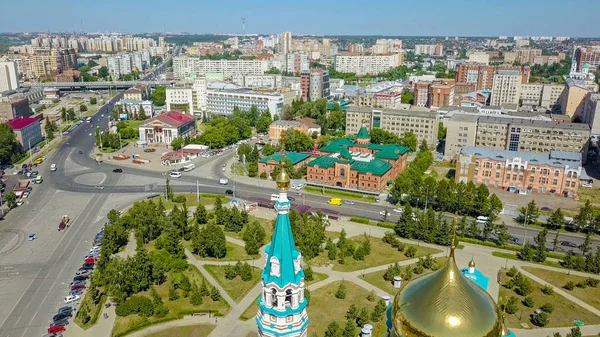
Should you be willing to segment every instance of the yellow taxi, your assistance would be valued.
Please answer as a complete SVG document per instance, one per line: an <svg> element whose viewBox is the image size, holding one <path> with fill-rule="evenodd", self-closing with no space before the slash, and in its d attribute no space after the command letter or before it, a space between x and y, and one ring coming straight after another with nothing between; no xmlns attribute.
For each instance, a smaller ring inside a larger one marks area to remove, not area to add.
<svg viewBox="0 0 600 337"><path fill-rule="evenodd" d="M338 198L332 198L328 200L328 204L333 205L341 206L342 204L342 199Z"/></svg>

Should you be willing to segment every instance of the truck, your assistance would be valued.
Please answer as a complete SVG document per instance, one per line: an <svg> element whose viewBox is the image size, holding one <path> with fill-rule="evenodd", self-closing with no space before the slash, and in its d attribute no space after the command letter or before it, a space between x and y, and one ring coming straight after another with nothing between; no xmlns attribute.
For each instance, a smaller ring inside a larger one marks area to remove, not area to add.
<svg viewBox="0 0 600 337"><path fill-rule="evenodd" d="M63 215L63 216L60 223L59 222L58 231L60 231L65 229L69 226L69 222L70 220L68 216L69 215Z"/></svg>

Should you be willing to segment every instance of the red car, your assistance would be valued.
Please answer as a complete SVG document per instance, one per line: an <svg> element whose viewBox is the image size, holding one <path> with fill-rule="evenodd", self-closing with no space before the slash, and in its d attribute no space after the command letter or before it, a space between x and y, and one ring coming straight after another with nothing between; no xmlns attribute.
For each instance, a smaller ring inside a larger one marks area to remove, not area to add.
<svg viewBox="0 0 600 337"><path fill-rule="evenodd" d="M55 334L63 332L67 329L66 328L65 326L60 326L52 325L54 326L50 326L47 331L49 332L47 333Z"/></svg>
<svg viewBox="0 0 600 337"><path fill-rule="evenodd" d="M84 262L87 263L94 263L98 261L98 258L92 257L87 257L89 258L85 258Z"/></svg>
<svg viewBox="0 0 600 337"><path fill-rule="evenodd" d="M81 285L77 285L71 286L71 291L78 290L82 290L86 288L86 286L82 284Z"/></svg>

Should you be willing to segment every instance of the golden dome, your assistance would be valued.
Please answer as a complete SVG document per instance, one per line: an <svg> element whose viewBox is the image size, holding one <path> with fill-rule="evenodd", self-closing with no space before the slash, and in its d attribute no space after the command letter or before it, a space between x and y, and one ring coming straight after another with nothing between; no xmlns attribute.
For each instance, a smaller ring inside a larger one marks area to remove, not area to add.
<svg viewBox="0 0 600 337"><path fill-rule="evenodd" d="M499 312L496 304L489 294L462 274L456 265L453 248L445 266L433 273L417 279L407 284L395 297L392 315L393 335L407 337L501 337L502 329Z"/></svg>
<svg viewBox="0 0 600 337"><path fill-rule="evenodd" d="M475 266L475 262L473 258L472 258L470 262L468 263L468 267L471 268L475 268L476 264Z"/></svg>
<svg viewBox="0 0 600 337"><path fill-rule="evenodd" d="M288 190L290 185L290 178L287 172L283 166L283 164L281 168L281 169L275 180L276 180L277 188L279 190Z"/></svg>

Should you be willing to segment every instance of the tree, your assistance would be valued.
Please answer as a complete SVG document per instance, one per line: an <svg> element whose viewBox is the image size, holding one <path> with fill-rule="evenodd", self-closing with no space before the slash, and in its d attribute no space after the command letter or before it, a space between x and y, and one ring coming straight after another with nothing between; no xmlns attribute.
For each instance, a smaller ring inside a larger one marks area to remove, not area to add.
<svg viewBox="0 0 600 337"><path fill-rule="evenodd" d="M342 332L342 337L355 337L356 335L356 325L354 320L347 319L346 323L345 324L344 329Z"/></svg>
<svg viewBox="0 0 600 337"><path fill-rule="evenodd" d="M384 299L380 299L377 303L373 310L371 317L372 321L376 322L380 320L383 316L385 313L386 309L386 305Z"/></svg>
<svg viewBox="0 0 600 337"><path fill-rule="evenodd" d="M102 78L108 78L109 76L109 71L107 67L106 66L102 66L98 71L98 76Z"/></svg>
<svg viewBox="0 0 600 337"><path fill-rule="evenodd" d="M300 152L313 150L314 145L314 141L307 135L295 129L291 128L285 131L286 138L285 145L286 151Z"/></svg>
<svg viewBox="0 0 600 337"><path fill-rule="evenodd" d="M210 295L211 299L214 301L218 301L220 298L221 297L219 289L214 286L211 288Z"/></svg>
<svg viewBox="0 0 600 337"><path fill-rule="evenodd" d="M184 143L184 139L181 137L177 137L173 139L171 143L171 146L174 151L178 151L179 150L183 147Z"/></svg>
<svg viewBox="0 0 600 337"><path fill-rule="evenodd" d="M341 332L340 327L337 321L334 320L334 321L329 324L324 334L324 337L341 337Z"/></svg>
<svg viewBox="0 0 600 337"><path fill-rule="evenodd" d="M484 224L484 227L482 232L482 236L484 240L488 240L486 239L495 231L496 227L494 223L492 222L496 219L494 218L496 217L490 216Z"/></svg>
<svg viewBox="0 0 600 337"><path fill-rule="evenodd" d="M189 298L191 304L197 306L202 304L203 300L200 291L199 287L194 283L192 286L191 292Z"/></svg>
<svg viewBox="0 0 600 337"><path fill-rule="evenodd" d="M170 201L171 200L172 200L174 194L173 193L172 188L170 185L170 181L168 177L166 178L165 187L166 199Z"/></svg>
<svg viewBox="0 0 600 337"><path fill-rule="evenodd" d="M141 105L140 104L139 110L136 117L137 120L144 120L148 118L145 111L144 107Z"/></svg>
<svg viewBox="0 0 600 337"><path fill-rule="evenodd" d="M402 91L401 96L401 103L408 104L413 104L414 100L414 96L407 87Z"/></svg>
<svg viewBox="0 0 600 337"><path fill-rule="evenodd" d="M580 207L579 213L574 217L574 223L578 231L581 231L587 227L593 221L595 213L594 209L591 204L589 199L585 202L584 206Z"/></svg>
<svg viewBox="0 0 600 337"><path fill-rule="evenodd" d="M540 210L538 206L536 205L535 200L531 200L527 205L527 206L519 208L520 215L516 218L518 222L526 224L535 224L540 214Z"/></svg>
<svg viewBox="0 0 600 337"><path fill-rule="evenodd" d="M556 251L556 249L560 243L559 236L560 230L557 230L555 233L555 235L552 242L552 250L555 251Z"/></svg>
<svg viewBox="0 0 600 337"><path fill-rule="evenodd" d="M62 122L67 121L67 111L65 107L63 106L61 109L61 120L64 121Z"/></svg>
<svg viewBox="0 0 600 337"><path fill-rule="evenodd" d="M346 296L346 291L347 293L346 287L344 283L344 281L341 281L335 293L335 297L339 299L344 299Z"/></svg>
<svg viewBox="0 0 600 337"><path fill-rule="evenodd" d="M218 226L209 222L206 226L197 231L196 235L192 235L192 252L203 257L210 257L221 258L225 257L227 250L225 236L222 229Z"/></svg>
<svg viewBox="0 0 600 337"><path fill-rule="evenodd" d="M90 104L93 105L97 104L97 98L93 97L91 98L90 99Z"/></svg>
<svg viewBox="0 0 600 337"><path fill-rule="evenodd" d="M442 123L439 123L438 132L438 136L437 134L438 140L439 141L441 141L446 139L447 129L448 128L444 127Z"/></svg>
<svg viewBox="0 0 600 337"><path fill-rule="evenodd" d="M522 260L527 261L531 261L533 258L535 252L534 251L531 244L527 241L525 244L517 254L517 257Z"/></svg>
<svg viewBox="0 0 600 337"><path fill-rule="evenodd" d="M264 145L261 151L263 156L269 156L275 153L275 148L272 144L268 143Z"/></svg>
<svg viewBox="0 0 600 337"><path fill-rule="evenodd" d="M15 193L12 191L10 191L5 197L5 201L6 203L8 208L11 209L15 207L16 203L16 198L17 200Z"/></svg>
<svg viewBox="0 0 600 337"><path fill-rule="evenodd" d="M178 299L179 297L178 293L177 292L176 286L174 282L170 282L169 285L168 295L168 299L171 301L174 301Z"/></svg>
<svg viewBox="0 0 600 337"><path fill-rule="evenodd" d="M354 303L352 303L349 308L346 314L346 319L350 320L355 321L358 315L359 310L358 309Z"/></svg>
<svg viewBox="0 0 600 337"><path fill-rule="evenodd" d="M587 253L591 251L592 248L591 243L592 245L591 235L591 231L586 232L586 236L584 242L580 245L578 247L582 252L582 253L584 256L588 254Z"/></svg>
<svg viewBox="0 0 600 337"><path fill-rule="evenodd" d="M406 132L402 140L402 145L406 146L407 147L413 152L417 150L418 142L418 140L416 134L412 132Z"/></svg>
<svg viewBox="0 0 600 337"><path fill-rule="evenodd" d="M88 110L86 105L85 104L81 104L79 107L80 112L84 112Z"/></svg>
<svg viewBox="0 0 600 337"><path fill-rule="evenodd" d="M552 229L561 229L566 225L566 221L564 217L564 215L560 208L557 208L551 215L547 220L546 225L547 228Z"/></svg>
<svg viewBox="0 0 600 337"><path fill-rule="evenodd" d="M498 245L501 246L510 241L512 237L510 233L508 232L507 227L503 221L502 225L497 226L497 234L496 232Z"/></svg>
<svg viewBox="0 0 600 337"><path fill-rule="evenodd" d="M540 327L545 327L549 322L548 314L546 312L542 312L540 313L535 313L531 316L531 320L532 324L533 324Z"/></svg>
<svg viewBox="0 0 600 337"><path fill-rule="evenodd" d="M22 147L17 140L14 132L12 128L6 123L2 123L0 126L0 164L4 164L3 165L18 161L24 155L24 151Z"/></svg>
<svg viewBox="0 0 600 337"><path fill-rule="evenodd" d="M548 233L548 229L544 228L543 230L539 232L537 236L534 239L534 240L536 244L536 250L532 257L533 261L541 263L545 261L547 256L546 249L546 238Z"/></svg>
<svg viewBox="0 0 600 337"><path fill-rule="evenodd" d="M489 213L497 216L502 210L503 209L503 205L501 201L494 192L490 197L489 199L490 209Z"/></svg>
<svg viewBox="0 0 600 337"><path fill-rule="evenodd" d="M194 214L194 218L197 223L201 225L207 223L208 221L208 214L206 209L205 206L199 203Z"/></svg>
<svg viewBox="0 0 600 337"><path fill-rule="evenodd" d="M366 307L362 307L359 312L357 316L357 320L356 321L357 325L362 326L363 326L369 322L369 311Z"/></svg>
<svg viewBox="0 0 600 337"><path fill-rule="evenodd" d="M165 105L166 99L166 86L157 86L159 87L155 87L151 95L151 101L152 99L154 105L157 106L161 106Z"/></svg>
<svg viewBox="0 0 600 337"><path fill-rule="evenodd" d="M243 239L245 243L245 250L247 254L251 255L258 254L260 248L263 244L266 237L265 229L262 227L258 221L251 221L246 227L243 234Z"/></svg>
<svg viewBox="0 0 600 337"><path fill-rule="evenodd" d="M518 298L515 296L511 296L508 300L505 306L505 309L508 314L513 314L517 312L518 308Z"/></svg>
<svg viewBox="0 0 600 337"><path fill-rule="evenodd" d="M476 238L480 236L481 235L481 231L477 222L476 221L472 221L469 225L467 231L469 237Z"/></svg>

